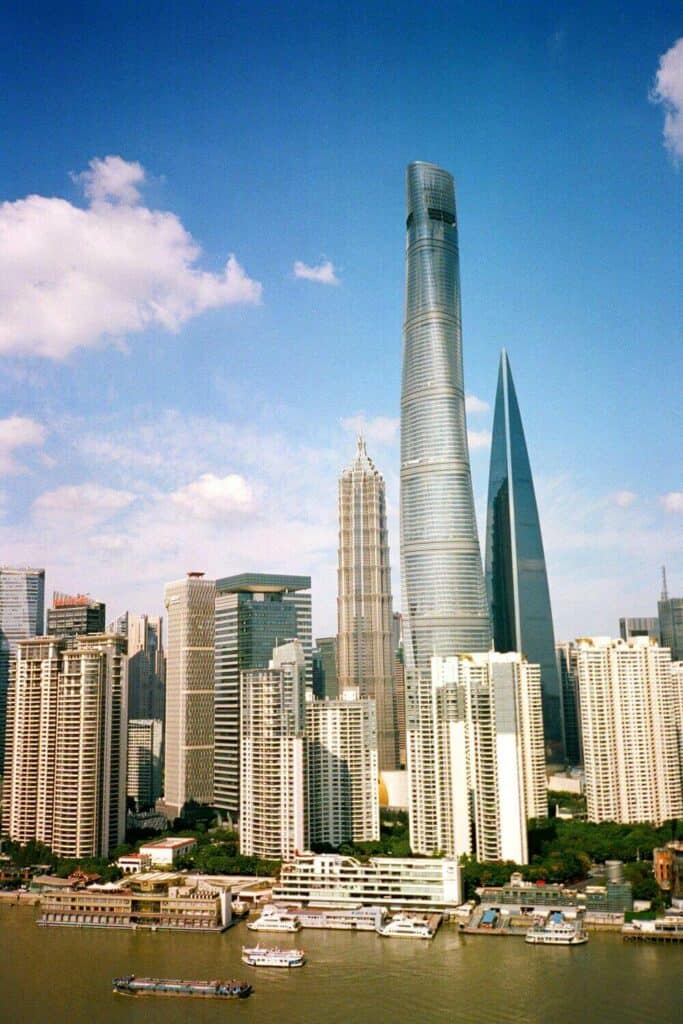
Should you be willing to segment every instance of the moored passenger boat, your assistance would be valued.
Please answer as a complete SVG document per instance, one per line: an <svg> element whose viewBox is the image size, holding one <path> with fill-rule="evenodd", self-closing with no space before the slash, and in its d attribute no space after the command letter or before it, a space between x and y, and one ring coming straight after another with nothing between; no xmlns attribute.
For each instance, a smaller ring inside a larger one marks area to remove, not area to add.
<svg viewBox="0 0 683 1024"><path fill-rule="evenodd" d="M242 980L224 980L194 981L179 979L165 979L142 977L128 975L113 979L113 991L118 994L135 995L161 995L194 996L224 998L247 998L252 992L252 985Z"/></svg>
<svg viewBox="0 0 683 1024"><path fill-rule="evenodd" d="M532 927L525 936L525 941L530 944L559 945L567 945L571 946L588 943L588 936L578 923L573 923L565 920L561 912L554 912L546 923Z"/></svg>
<svg viewBox="0 0 683 1024"><path fill-rule="evenodd" d="M403 914L398 914L387 924L377 928L377 933L384 937L433 939L435 930L423 919Z"/></svg>
<svg viewBox="0 0 683 1024"><path fill-rule="evenodd" d="M302 927L301 921L296 914L291 914L282 912L276 907L268 904L263 910L260 916L256 921L248 923L247 926L250 930L257 931L286 932L298 932Z"/></svg>

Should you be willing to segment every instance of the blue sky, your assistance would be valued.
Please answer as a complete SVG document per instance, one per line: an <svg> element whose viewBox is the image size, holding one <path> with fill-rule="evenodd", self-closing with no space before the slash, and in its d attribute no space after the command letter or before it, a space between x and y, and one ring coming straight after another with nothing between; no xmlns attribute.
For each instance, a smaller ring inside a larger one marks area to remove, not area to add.
<svg viewBox="0 0 683 1024"><path fill-rule="evenodd" d="M46 565L49 589L90 591L111 610L160 610L164 582L198 567L215 576L252 569L312 573L316 632L335 631L336 475L353 456L355 427L364 424L370 452L388 480L395 603L399 607L397 418L399 413L406 163L415 158L440 163L456 177L460 232L464 354L474 484L481 522L499 349L508 348L537 486L558 637L616 631L619 614L654 614L663 561L674 591L683 592L683 474L681 415L683 292L681 245L683 130L683 19L679 4L264 4L35 4L0 15L0 487L2 497L1 560Z"/></svg>

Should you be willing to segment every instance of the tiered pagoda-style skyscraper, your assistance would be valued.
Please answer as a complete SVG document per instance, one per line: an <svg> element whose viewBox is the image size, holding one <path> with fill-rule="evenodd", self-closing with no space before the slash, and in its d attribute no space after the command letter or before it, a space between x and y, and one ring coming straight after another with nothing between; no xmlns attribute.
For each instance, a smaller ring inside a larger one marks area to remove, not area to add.
<svg viewBox="0 0 683 1024"><path fill-rule="evenodd" d="M550 599L540 524L529 460L521 418L507 353L502 350L495 407L490 466L486 544L486 580L491 612L495 650L499 652L518 651L530 661L541 665L543 716L546 745L553 758L562 756L562 733L559 678L556 659Z"/></svg>

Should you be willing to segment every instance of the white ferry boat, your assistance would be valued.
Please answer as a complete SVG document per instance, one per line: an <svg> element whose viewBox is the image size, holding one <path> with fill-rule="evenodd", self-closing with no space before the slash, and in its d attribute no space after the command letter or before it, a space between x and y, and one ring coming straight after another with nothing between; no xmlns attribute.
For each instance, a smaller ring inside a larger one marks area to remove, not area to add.
<svg viewBox="0 0 683 1024"><path fill-rule="evenodd" d="M549 920L544 924L534 926L526 934L525 941L530 944L563 945L578 945L588 943L588 935L579 925L564 920L562 913L556 912L551 915Z"/></svg>
<svg viewBox="0 0 683 1024"><path fill-rule="evenodd" d="M253 967L292 968L304 966L305 961L305 950L272 948L262 947L258 945L252 948L242 947L242 961L246 964Z"/></svg>
<svg viewBox="0 0 683 1024"><path fill-rule="evenodd" d="M384 937L428 939L433 939L435 933L434 929L430 927L428 923L422 919L403 914L397 914L388 924L377 928L377 933Z"/></svg>
<svg viewBox="0 0 683 1024"><path fill-rule="evenodd" d="M254 931L287 932L289 933L301 931L302 925L298 916L280 912L276 907L269 905L265 907L260 916L256 921L248 923L247 928Z"/></svg>

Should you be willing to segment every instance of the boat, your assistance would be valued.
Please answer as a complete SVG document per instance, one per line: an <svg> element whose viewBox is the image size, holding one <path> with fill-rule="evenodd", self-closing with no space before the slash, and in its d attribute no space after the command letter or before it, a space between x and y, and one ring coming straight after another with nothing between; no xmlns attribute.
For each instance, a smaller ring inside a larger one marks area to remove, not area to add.
<svg viewBox="0 0 683 1024"><path fill-rule="evenodd" d="M397 914L388 924L378 927L377 932L380 936L402 938L433 939L435 931L424 919L418 918L403 914Z"/></svg>
<svg viewBox="0 0 683 1024"><path fill-rule="evenodd" d="M565 920L561 912L553 912L546 923L534 925L525 935L525 941L530 944L561 945L573 946L588 943L588 935L579 925Z"/></svg>
<svg viewBox="0 0 683 1024"><path fill-rule="evenodd" d="M305 962L305 950L285 949L270 947L262 947L258 945L252 948L242 947L242 961L249 966L256 967L275 967L280 968L301 967Z"/></svg>
<svg viewBox="0 0 683 1024"><path fill-rule="evenodd" d="M190 996L246 999L252 992L252 985L242 980L226 980L194 981L179 979L162 979L127 975L113 979L113 990L115 994L136 995L159 995Z"/></svg>
<svg viewBox="0 0 683 1024"><path fill-rule="evenodd" d="M301 930L302 926L299 916L280 912L276 907L270 905L265 907L260 916L256 921L247 924L247 928L254 931L289 932L297 932Z"/></svg>

